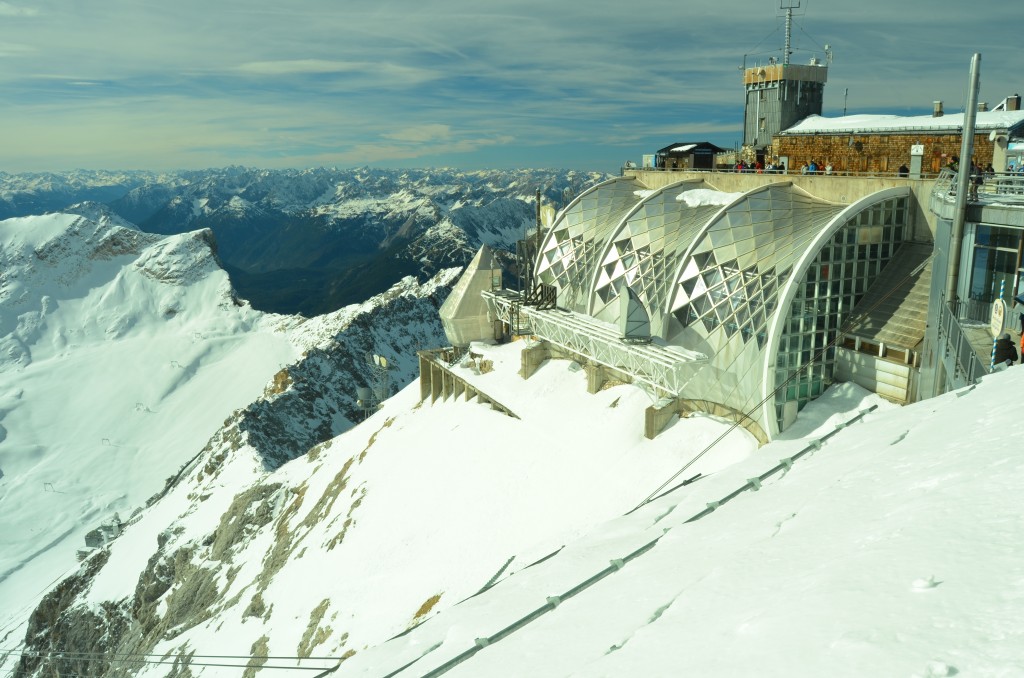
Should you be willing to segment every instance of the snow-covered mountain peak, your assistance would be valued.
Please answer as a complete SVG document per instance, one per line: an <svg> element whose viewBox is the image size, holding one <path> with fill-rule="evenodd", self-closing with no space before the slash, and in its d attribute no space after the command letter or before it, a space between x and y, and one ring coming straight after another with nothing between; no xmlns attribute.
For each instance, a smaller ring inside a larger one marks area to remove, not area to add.
<svg viewBox="0 0 1024 678"><path fill-rule="evenodd" d="M212 231L204 229L196 232L168 237L144 250L132 266L144 276L166 283L179 285L195 282L208 275L222 271L215 257L215 243Z"/></svg>
<svg viewBox="0 0 1024 678"><path fill-rule="evenodd" d="M124 219L117 214L107 205L93 201L87 201L71 205L61 212L68 214L76 214L100 225L115 225L130 230L139 230L136 225Z"/></svg>
<svg viewBox="0 0 1024 678"><path fill-rule="evenodd" d="M261 313L235 298L225 272L218 267L209 230L166 236L148 234L73 214L0 221L0 354L0 530L6 537L0 553L0 648L28 629L30 637L41 628L25 621L50 581L76 570L75 555L115 513L125 520L153 501L152 519L160 521L162 487L171 487L185 470L198 471L204 481L191 488L185 500L209 507L232 499L222 486L246 477L256 478L340 434L363 416L355 389L373 378L363 356L370 351L392 358L391 388L407 383L416 368L416 350L440 344L443 334L436 312L456 271L447 271L422 285L409 277L367 303L314 319ZM231 479L218 471L225 458L231 458ZM137 552L145 558L152 545L139 545ZM220 540L216 552L227 552L227 542ZM4 654L0 651L0 673L6 672ZM87 567L98 569L102 554Z"/></svg>

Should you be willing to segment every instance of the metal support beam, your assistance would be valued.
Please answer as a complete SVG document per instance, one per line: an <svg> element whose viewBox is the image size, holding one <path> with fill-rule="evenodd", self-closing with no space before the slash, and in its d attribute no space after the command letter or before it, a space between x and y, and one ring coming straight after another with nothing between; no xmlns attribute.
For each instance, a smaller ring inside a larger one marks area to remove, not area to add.
<svg viewBox="0 0 1024 678"><path fill-rule="evenodd" d="M706 355L679 347L654 344L628 344L623 341L616 326L587 316L560 309L544 310L519 305L519 295L505 290L482 293L495 318L504 322L512 322L516 307L523 316L528 316L528 323L533 334L557 346L581 355L594 362L626 373L635 380L658 389L671 396L679 396L685 385L709 359Z"/></svg>

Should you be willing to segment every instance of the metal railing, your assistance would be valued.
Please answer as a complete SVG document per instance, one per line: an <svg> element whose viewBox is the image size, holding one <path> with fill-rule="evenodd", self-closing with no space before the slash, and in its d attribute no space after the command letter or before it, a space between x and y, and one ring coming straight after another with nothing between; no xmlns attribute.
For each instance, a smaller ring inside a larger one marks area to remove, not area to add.
<svg viewBox="0 0 1024 678"><path fill-rule="evenodd" d="M950 310L957 319L989 324L991 317L993 302L988 302L972 299L963 300L957 297L950 302Z"/></svg>
<svg viewBox="0 0 1024 678"><path fill-rule="evenodd" d="M733 167L708 169L702 168L642 167L631 166L623 166L620 170L620 174L631 171L671 172L709 174L758 174L795 177L800 176L828 177L869 178L899 178L933 180L940 176L940 173L930 172L921 172L919 176L900 175L898 171L858 171L834 170L830 173L820 169L812 173L801 172L800 168L789 168L785 170L758 170L751 168L740 171Z"/></svg>
<svg viewBox="0 0 1024 678"><path fill-rule="evenodd" d="M955 314L959 300L954 300L948 304L944 303L940 304L940 312L938 334L938 342L941 349L947 357L953 356L956 373L955 377L963 378L967 384L973 384L981 377L989 373L989 368L981 360L966 336Z"/></svg>
<svg viewBox="0 0 1024 678"><path fill-rule="evenodd" d="M492 317L507 324L515 321L511 315L513 307L525 317L517 322L528 322L533 334L550 343L585 357L590 361L626 373L636 381L646 384L673 396L678 396L697 370L710 361L709 357L704 354L677 346L656 344L625 344L617 327L586 316L558 309L547 310L523 305L517 293L499 290L481 292Z"/></svg>
<svg viewBox="0 0 1024 678"><path fill-rule="evenodd" d="M1024 173L1002 173L983 173L979 175L977 182L973 183L968 200L972 202L988 204L1024 204ZM932 196L941 200L951 201L955 199L957 191L957 172L950 169L943 169L940 173L933 188Z"/></svg>

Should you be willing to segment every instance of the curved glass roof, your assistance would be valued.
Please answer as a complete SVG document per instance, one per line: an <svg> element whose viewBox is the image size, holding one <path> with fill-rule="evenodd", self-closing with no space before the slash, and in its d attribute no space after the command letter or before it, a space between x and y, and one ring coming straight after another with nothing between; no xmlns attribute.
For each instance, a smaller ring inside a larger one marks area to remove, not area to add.
<svg viewBox="0 0 1024 678"><path fill-rule="evenodd" d="M730 336L739 333L745 342L757 337L759 345L763 343L765 324L764 309L774 309L777 291L789 276L793 262L801 256L824 225L845 207L820 200L789 184L773 184L746 194L709 224L689 251L670 310L678 322L676 334L687 327L700 327L702 336L710 339L715 332Z"/></svg>
<svg viewBox="0 0 1024 678"><path fill-rule="evenodd" d="M708 189L702 180L673 185L651 194L627 216L620 226L611 236L597 270L591 300L590 314L601 319L615 321L617 317L614 303L622 280L634 291L650 312L652 334L662 336L665 329L665 317L674 294L684 254L691 246L695 237L711 218L726 204L743 194L730 194Z"/></svg>
<svg viewBox="0 0 1024 678"><path fill-rule="evenodd" d="M587 294L595 265L604 249L607 238L628 211L640 202L649 191L636 179L620 177L597 185L577 197L558 217L547 234L541 248L536 271L538 280L543 283L554 285L559 289L559 305L572 310L585 313L588 309Z"/></svg>

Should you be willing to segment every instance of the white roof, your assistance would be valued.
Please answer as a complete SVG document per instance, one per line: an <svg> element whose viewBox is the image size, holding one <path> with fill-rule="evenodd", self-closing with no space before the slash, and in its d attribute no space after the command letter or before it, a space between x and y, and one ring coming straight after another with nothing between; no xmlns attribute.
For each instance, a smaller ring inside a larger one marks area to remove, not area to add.
<svg viewBox="0 0 1024 678"><path fill-rule="evenodd" d="M670 152L685 152L695 148L697 144L687 144L676 147L672 148Z"/></svg>
<svg viewBox="0 0 1024 678"><path fill-rule="evenodd" d="M930 115L916 116L874 115L853 115L831 118L814 115L808 117L786 130L782 134L884 132L929 130L958 130L964 125L964 113L956 113L935 117ZM976 113L976 130L1009 129L1024 123L1024 111L988 111Z"/></svg>

